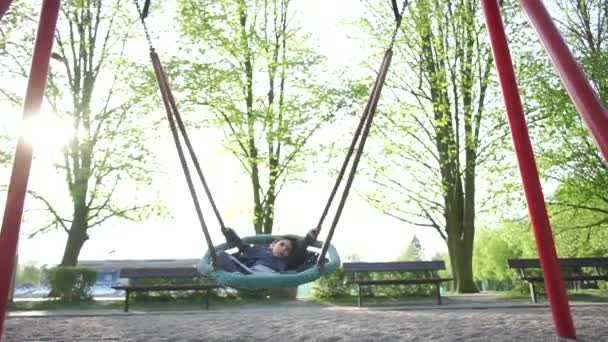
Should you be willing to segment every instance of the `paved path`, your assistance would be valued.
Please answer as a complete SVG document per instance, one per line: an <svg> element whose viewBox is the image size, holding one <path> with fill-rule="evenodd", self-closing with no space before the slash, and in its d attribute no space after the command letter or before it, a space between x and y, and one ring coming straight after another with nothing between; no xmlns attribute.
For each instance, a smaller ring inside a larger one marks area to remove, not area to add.
<svg viewBox="0 0 608 342"><path fill-rule="evenodd" d="M496 307L488 309L468 308L446 308L433 310L426 308L361 308L287 304L274 306L173 313L144 313L96 315L83 317L69 316L20 317L12 315L6 322L6 342L33 341L144 341L149 342L174 341L399 341L564 341L556 337L550 310L546 306L528 307ZM608 341L608 305L574 305L572 309L580 341Z"/></svg>

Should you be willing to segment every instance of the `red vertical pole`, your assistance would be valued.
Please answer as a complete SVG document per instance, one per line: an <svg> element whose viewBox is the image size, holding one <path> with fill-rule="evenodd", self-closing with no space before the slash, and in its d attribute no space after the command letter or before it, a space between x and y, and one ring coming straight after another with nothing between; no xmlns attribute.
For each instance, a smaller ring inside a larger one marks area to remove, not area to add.
<svg viewBox="0 0 608 342"><path fill-rule="evenodd" d="M0 0L0 22L10 6L12 2L12 0Z"/></svg>
<svg viewBox="0 0 608 342"><path fill-rule="evenodd" d="M2 336L11 282L15 265L15 260L19 233L33 152L33 148L22 134L17 144L12 172L10 180L0 236L0 340ZM33 119L40 110L47 82L49 62L53 44L55 31L60 5L60 0L44 0L41 13L31 66L29 79L24 103L23 120L24 124Z"/></svg>
<svg viewBox="0 0 608 342"><path fill-rule="evenodd" d="M482 0L482 5L490 38L492 50L502 91L513 141L527 202L530 217L535 237L548 296L557 332L560 337L575 339L575 330L572 319L555 247L532 147L528 133L527 126L518 89L507 40L501 16L498 0Z"/></svg>
<svg viewBox="0 0 608 342"><path fill-rule="evenodd" d="M606 161L608 161L608 111L603 105L600 99L590 84L584 73L574 57L542 2L538 0L521 0L521 6L528 18L528 21L535 31L550 58L566 89Z"/></svg>

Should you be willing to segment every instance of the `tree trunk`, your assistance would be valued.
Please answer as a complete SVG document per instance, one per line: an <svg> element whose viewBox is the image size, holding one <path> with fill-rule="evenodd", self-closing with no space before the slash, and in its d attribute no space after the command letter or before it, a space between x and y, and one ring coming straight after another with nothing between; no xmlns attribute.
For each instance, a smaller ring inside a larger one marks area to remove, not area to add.
<svg viewBox="0 0 608 342"><path fill-rule="evenodd" d="M253 219L255 234L263 234L264 211L260 194L261 193L258 148L256 147L255 120L253 108L253 62L252 51L249 43L247 23L248 17L246 3L243 1L239 1L238 6L240 29L240 43L243 50L243 61L245 81L245 91L246 99L248 144L249 162L251 169L251 177L254 200L254 215Z"/></svg>
<svg viewBox="0 0 608 342"><path fill-rule="evenodd" d="M273 229L274 221L275 204L276 200L276 195L274 191L274 184L272 184L271 189L268 190L266 203L265 205L266 209L264 217L264 234L271 234Z"/></svg>
<svg viewBox="0 0 608 342"><path fill-rule="evenodd" d="M463 209L462 230L462 255L459 266L462 268L461 273L462 278L460 283L457 287L458 293L474 293L478 291L473 279L473 275L472 264L474 248L475 226L475 169L476 163L475 158L476 148L471 148L469 143L467 143L466 153L467 165L464 173L465 179L464 191L462 201L464 205Z"/></svg>
<svg viewBox="0 0 608 342"><path fill-rule="evenodd" d="M68 234L68 239L65 246L64 253L60 266L76 266L80 252L84 244L88 240L87 227L88 229L87 220L87 209L83 202L75 206L74 218Z"/></svg>
<svg viewBox="0 0 608 342"><path fill-rule="evenodd" d="M79 198L74 202L78 202L74 206L74 219L68 233L68 239L65 246L62 260L59 266L75 266L77 265L80 252L84 244L88 239L87 229L88 229L87 217L88 213L84 198ZM53 298L58 297L59 293L55 288L51 288L48 297Z"/></svg>
<svg viewBox="0 0 608 342"><path fill-rule="evenodd" d="M254 208L253 216L254 229L256 234L263 234L264 210L261 201L260 190L260 186L259 171L257 165L257 161L252 162L252 172L251 176L252 186L254 201Z"/></svg>
<svg viewBox="0 0 608 342"><path fill-rule="evenodd" d="M270 174L268 182L268 189L266 193L266 199L264 204L265 208L264 217L264 234L271 234L273 229L274 221L275 206L277 195L276 187L278 179L279 167L279 161L280 145L274 152L272 148L271 151L272 151L269 158L269 168Z"/></svg>
<svg viewBox="0 0 608 342"><path fill-rule="evenodd" d="M458 293L475 293L479 292L477 287L473 280L472 257L472 253L468 250L467 246L469 243L466 238L462 240L457 237L450 237L448 240L448 249L450 257L452 274L454 279L454 286L453 290Z"/></svg>
<svg viewBox="0 0 608 342"><path fill-rule="evenodd" d="M467 196L463 193L459 175L455 175L452 182L448 182L448 191L445 198L447 211L446 218L446 227L448 238L448 247L451 263L452 273L454 280L454 291L458 293L477 293L478 289L474 282L473 277L472 259L473 255L474 221L474 216L466 213L471 210L471 205L470 201L475 199L473 196Z"/></svg>
<svg viewBox="0 0 608 342"><path fill-rule="evenodd" d="M479 292L477 287L473 280L472 259L472 254L466 246L468 242L466 240L455 241L453 246L457 260L456 262L452 262L455 281L455 292L460 293L475 293Z"/></svg>

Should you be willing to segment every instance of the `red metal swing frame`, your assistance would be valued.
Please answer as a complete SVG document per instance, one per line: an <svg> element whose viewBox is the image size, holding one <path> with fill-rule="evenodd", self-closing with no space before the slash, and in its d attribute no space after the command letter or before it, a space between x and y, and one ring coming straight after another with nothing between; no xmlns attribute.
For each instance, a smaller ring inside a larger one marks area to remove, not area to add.
<svg viewBox="0 0 608 342"><path fill-rule="evenodd" d="M498 0L481 0L501 87L528 207L557 334L561 337L575 338L576 334L563 281L543 195L514 71L502 19ZM563 83L605 160L608 160L608 113L567 46L542 2L538 0L520 0L521 6L542 43ZM33 152L33 148L23 135L18 139L0 235L0 340L2 336L11 284L14 272L19 233ZM48 74L48 70L60 5L60 0L44 0L42 7L23 110L23 121L29 121L38 114L44 95ZM0 0L0 21L9 7L13 0Z"/></svg>

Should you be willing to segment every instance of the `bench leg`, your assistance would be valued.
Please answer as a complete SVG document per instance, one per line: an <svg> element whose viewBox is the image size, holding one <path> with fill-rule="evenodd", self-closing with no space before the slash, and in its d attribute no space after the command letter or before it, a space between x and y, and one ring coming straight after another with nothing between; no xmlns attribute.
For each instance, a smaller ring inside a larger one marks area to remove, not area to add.
<svg viewBox="0 0 608 342"><path fill-rule="evenodd" d="M534 284L533 282L529 282L530 291L532 303L536 304L537 302L537 298Z"/></svg>
<svg viewBox="0 0 608 342"><path fill-rule="evenodd" d="M440 287L440 283L436 283L436 291L437 301L437 305L441 305L442 303L441 298Z"/></svg>
<svg viewBox="0 0 608 342"><path fill-rule="evenodd" d="M205 304L205 309L208 310L209 308L209 303L210 289L208 288L207 290L206 288Z"/></svg>
<svg viewBox="0 0 608 342"><path fill-rule="evenodd" d="M362 306L361 291L361 285L359 284L357 284L358 288L358 307L361 307Z"/></svg>
<svg viewBox="0 0 608 342"><path fill-rule="evenodd" d="M125 290L126 293L125 298L124 312L128 312L129 310L129 302L130 292L129 290Z"/></svg>

